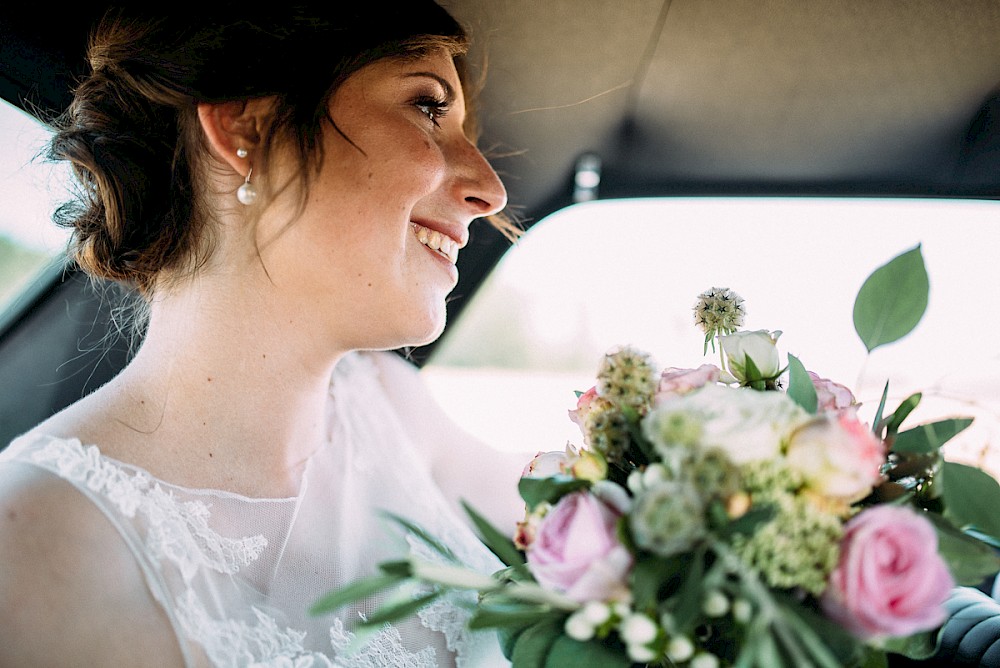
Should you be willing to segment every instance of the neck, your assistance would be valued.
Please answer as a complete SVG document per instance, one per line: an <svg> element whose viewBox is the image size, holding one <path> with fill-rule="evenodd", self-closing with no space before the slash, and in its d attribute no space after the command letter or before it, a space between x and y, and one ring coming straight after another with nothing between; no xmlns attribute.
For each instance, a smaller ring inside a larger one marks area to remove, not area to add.
<svg viewBox="0 0 1000 668"><path fill-rule="evenodd" d="M171 462L184 463L180 474L190 479L191 486L224 488L253 496L284 496L296 491L307 459L327 441L327 397L331 372L342 354L324 349L306 335L312 329L296 324L296 317L245 290L241 292L205 289L167 296L153 304L147 335L134 360L116 381L118 404L124 408L122 424L141 435Z"/></svg>

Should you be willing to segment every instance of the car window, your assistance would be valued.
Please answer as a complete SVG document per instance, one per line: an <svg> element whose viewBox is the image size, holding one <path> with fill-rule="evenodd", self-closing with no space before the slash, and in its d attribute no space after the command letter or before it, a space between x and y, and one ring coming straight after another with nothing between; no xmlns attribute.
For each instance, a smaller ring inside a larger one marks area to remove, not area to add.
<svg viewBox="0 0 1000 668"><path fill-rule="evenodd" d="M0 152L0 265L0 314L16 302L46 268L59 261L65 248L68 232L52 223L52 211L66 196L67 171L65 167L46 162L41 156L50 133L38 120L6 102L0 102L0 136L3 140L4 150Z"/></svg>
<svg viewBox="0 0 1000 668"><path fill-rule="evenodd" d="M693 368L719 359L711 350L703 355L703 336L693 323L692 308L699 294L712 287L728 287L746 299L746 329L780 330L779 351L796 355L808 369L852 388L871 417L888 379L890 408L915 390L925 394L913 419L972 414L977 422L949 445L951 455L974 461L996 473L1000 404L1000 348L995 341L1000 319L993 292L1000 281L1000 203L975 201L808 199L673 199L580 203L538 222L506 255L425 364L424 375L443 407L472 433L503 449L558 450L569 440L579 445L579 431L566 414L576 403L574 392L590 388L602 353L617 345L631 344L651 354L661 366ZM868 355L853 328L853 302L862 282L876 267L919 244L931 284L928 310L915 332Z"/></svg>

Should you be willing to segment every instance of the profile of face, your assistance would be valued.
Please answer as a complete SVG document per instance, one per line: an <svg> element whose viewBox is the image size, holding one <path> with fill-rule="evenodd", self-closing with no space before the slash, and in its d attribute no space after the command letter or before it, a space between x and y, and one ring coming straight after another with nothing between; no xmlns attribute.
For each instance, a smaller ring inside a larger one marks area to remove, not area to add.
<svg viewBox="0 0 1000 668"><path fill-rule="evenodd" d="M316 328L317 344L360 349L387 349L426 343L439 336L445 325L445 300L457 283L456 257L468 238L472 220L498 212L507 202L503 184L464 131L465 103L459 77L450 55L443 51L412 59L382 59L349 76L331 98L330 115L340 132L328 126L323 134L323 162L303 210L291 224L279 213L263 217L256 233L269 280L301 325Z"/></svg>

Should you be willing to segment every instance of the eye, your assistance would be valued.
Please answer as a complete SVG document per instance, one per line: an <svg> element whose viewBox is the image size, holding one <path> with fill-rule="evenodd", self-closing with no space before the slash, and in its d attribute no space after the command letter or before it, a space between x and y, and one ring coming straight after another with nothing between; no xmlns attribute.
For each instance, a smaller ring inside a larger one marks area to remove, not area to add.
<svg viewBox="0 0 1000 668"><path fill-rule="evenodd" d="M426 115L435 126L439 126L439 119L443 118L449 111L449 103L443 99L431 96L422 96L413 101L413 105L425 115Z"/></svg>

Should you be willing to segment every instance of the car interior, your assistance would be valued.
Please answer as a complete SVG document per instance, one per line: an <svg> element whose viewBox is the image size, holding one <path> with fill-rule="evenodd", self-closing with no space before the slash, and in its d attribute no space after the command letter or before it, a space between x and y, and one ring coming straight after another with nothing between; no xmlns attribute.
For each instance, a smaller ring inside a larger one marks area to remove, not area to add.
<svg viewBox="0 0 1000 668"><path fill-rule="evenodd" d="M472 34L471 62L483 76L475 96L481 144L510 193L508 212L524 231L524 247L549 219L576 207L617 203L728 201L757 203L822 202L832 210L843 202L905 202L933 210L940 204L975 205L977 236L954 258L959 264L971 249L995 254L1000 235L1000 4L994 0L890 0L807 2L795 0L441 0ZM106 381L126 363L135 341L120 329L131 297L122 289L94 283L55 252L11 296L0 313L0 444L10 439ZM51 8L8 5L0 12L0 95L11 108L41 123L64 108L83 69L88 29L109 5L92 1L63 6L54 17ZM449 329L438 343L402 352L417 365L429 365L468 318L516 244L480 220L459 259L460 282L449 305ZM680 221L677 225L705 239L736 258L741 246L709 224ZM981 309L991 312L1000 269L986 261L977 277ZM778 237L758 271L777 273L797 247ZM630 249L654 243L605 231L591 241ZM792 283L816 265L835 267L841 259L816 256L780 279ZM469 346L483 356L502 344L503 333L481 334ZM859 227L832 222L825 233L866 236L878 223ZM557 246L544 261L556 273L573 251ZM657 269L666 284L673 280L671 260ZM663 256L693 254L678 246L663 250ZM966 227L942 228L944 235L964 236ZM999 389L990 376L979 394ZM958 330L988 329L971 322Z"/></svg>

